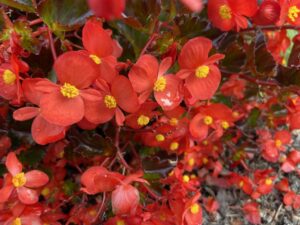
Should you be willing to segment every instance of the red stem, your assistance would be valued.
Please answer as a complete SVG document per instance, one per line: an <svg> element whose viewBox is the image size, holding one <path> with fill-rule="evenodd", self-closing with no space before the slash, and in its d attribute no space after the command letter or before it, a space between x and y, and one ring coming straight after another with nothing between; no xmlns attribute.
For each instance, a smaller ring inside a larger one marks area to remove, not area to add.
<svg viewBox="0 0 300 225"><path fill-rule="evenodd" d="M245 31L243 32L258 30L258 29L265 30L276 30L289 29L300 30L300 26L287 25L279 26L270 25L266 26L256 26L248 28L241 30L242 32Z"/></svg>
<svg viewBox="0 0 300 225"><path fill-rule="evenodd" d="M51 30L48 28L48 32L49 42L53 58L54 62L55 60L56 62L57 56L55 48L53 39Z"/></svg>
<svg viewBox="0 0 300 225"><path fill-rule="evenodd" d="M33 20L29 22L29 26L32 26L43 22L44 21L40 18Z"/></svg>
<svg viewBox="0 0 300 225"><path fill-rule="evenodd" d="M147 49L158 36L158 34L157 33L153 33L150 37L148 41L142 50L140 54L141 55L146 54L144 53L148 50Z"/></svg>

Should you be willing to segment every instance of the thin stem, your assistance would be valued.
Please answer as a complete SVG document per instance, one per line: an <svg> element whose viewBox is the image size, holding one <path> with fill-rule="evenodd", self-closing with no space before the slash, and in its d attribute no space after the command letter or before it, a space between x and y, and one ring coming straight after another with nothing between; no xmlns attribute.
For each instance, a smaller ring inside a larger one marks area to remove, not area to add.
<svg viewBox="0 0 300 225"><path fill-rule="evenodd" d="M243 32L259 30L259 29L262 30L276 30L289 29L300 30L300 26L287 25L279 26L271 25L267 25L269 26L257 26L251 27L241 30Z"/></svg>
<svg viewBox="0 0 300 225"><path fill-rule="evenodd" d="M48 26L48 34L49 42L53 58L54 62L55 60L56 62L57 56L55 48L53 39L51 30L50 30Z"/></svg>
<svg viewBox="0 0 300 225"><path fill-rule="evenodd" d="M29 26L32 26L43 22L44 21L40 18L33 20L29 22Z"/></svg>
<svg viewBox="0 0 300 225"><path fill-rule="evenodd" d="M152 43L158 36L158 34L154 33L150 36L150 37L148 41L142 50L140 54L141 55L145 54L145 52L146 52L148 48Z"/></svg>

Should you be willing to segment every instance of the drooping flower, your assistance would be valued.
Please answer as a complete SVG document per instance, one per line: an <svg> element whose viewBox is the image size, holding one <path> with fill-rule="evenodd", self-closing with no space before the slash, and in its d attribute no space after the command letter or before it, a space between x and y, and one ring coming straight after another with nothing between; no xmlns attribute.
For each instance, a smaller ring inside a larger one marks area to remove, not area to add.
<svg viewBox="0 0 300 225"><path fill-rule="evenodd" d="M252 17L256 12L258 8L256 0L246 0L248 1L242 0L208 0L208 16L210 20L213 24L215 26L223 31L228 31L234 28L238 31L241 29L244 29L248 27L248 22L246 17Z"/></svg>
<svg viewBox="0 0 300 225"><path fill-rule="evenodd" d="M91 122L97 124L104 123L112 119L115 114L116 116L116 120L118 125L122 125L125 119L125 116L121 110L122 108L125 112L132 113L136 112L140 108L137 95L134 91L132 86L129 80L125 76L118 75L112 82L111 86L103 80L98 79L96 83L97 87L101 93L101 98L96 101L88 101L86 109L86 119Z"/></svg>
<svg viewBox="0 0 300 225"><path fill-rule="evenodd" d="M99 92L88 87L99 77L99 72L96 64L81 52L70 51L70 52L65 53L58 58L55 63L54 68L60 83L59 84L55 84L46 79L37 83L36 90L44 93L41 98L39 103L41 116L50 123L62 126L69 126L82 120L85 114L85 106L84 102L88 100L93 101L97 100L101 97Z"/></svg>
<svg viewBox="0 0 300 225"><path fill-rule="evenodd" d="M117 74L116 67L117 62L116 58L120 56L122 52L122 50L119 46L117 42L111 38L111 32L103 28L101 22L96 20L88 20L85 25L82 32L82 37L83 45L86 51L82 51L98 66L100 73L100 78L105 80L106 82L111 83L111 82Z"/></svg>
<svg viewBox="0 0 300 225"><path fill-rule="evenodd" d="M7 201L11 195L14 190L16 191L19 199L22 203L27 204L33 204L38 202L39 195L37 191L32 188L38 188L43 186L48 183L49 179L46 173L36 170L32 170L25 173L22 171L23 167L17 158L14 152L10 152L7 157L6 162L6 167L9 172L5 178L5 182L4 186L0 190L0 202L3 203Z"/></svg>
<svg viewBox="0 0 300 225"><path fill-rule="evenodd" d="M260 6L253 19L254 23L258 25L270 25L274 24L278 21L280 17L280 13L281 9L280 3L275 0L264 0Z"/></svg>
<svg viewBox="0 0 300 225"><path fill-rule="evenodd" d="M88 0L89 6L96 16L106 18L104 19L111 20L120 18L122 13L125 9L126 0Z"/></svg>
<svg viewBox="0 0 300 225"><path fill-rule="evenodd" d="M220 59L224 58L224 55L220 54L216 54L209 57L207 57L212 47L212 43L209 39L202 37L198 37L190 40L184 45L179 56L178 62L180 66L180 71L175 75L178 77L185 80L185 86L193 98L192 102L189 104L192 104L198 100L205 100L209 99L213 96L217 89L219 85L221 79L221 75L219 70L215 64Z"/></svg>
<svg viewBox="0 0 300 225"><path fill-rule="evenodd" d="M178 106L182 99L182 95L180 91L180 86L181 84L180 79L171 74L164 75L170 67L172 63L172 61L170 57L163 59L160 65L158 64L157 60L154 56L150 55L143 55L132 68L129 73L129 78L135 91L140 93L139 100L140 98L140 102L144 102L149 96L154 91L154 96L158 104L165 110L171 110Z"/></svg>

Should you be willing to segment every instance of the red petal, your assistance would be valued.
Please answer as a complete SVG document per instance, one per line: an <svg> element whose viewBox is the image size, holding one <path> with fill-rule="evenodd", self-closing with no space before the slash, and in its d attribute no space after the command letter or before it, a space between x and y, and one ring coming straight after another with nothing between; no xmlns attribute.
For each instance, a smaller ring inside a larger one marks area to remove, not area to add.
<svg viewBox="0 0 300 225"><path fill-rule="evenodd" d="M154 82L157 78L159 69L159 65L157 60L154 56L147 54L145 55L143 55L140 57L135 65L145 70L148 78L150 80L154 83Z"/></svg>
<svg viewBox="0 0 300 225"><path fill-rule="evenodd" d="M9 198L11 194L14 189L15 188L11 185L7 185L9 186L5 186L1 189L0 190L0 203L2 203L6 202Z"/></svg>
<svg viewBox="0 0 300 225"><path fill-rule="evenodd" d="M51 93L56 91L59 90L60 86L54 83L47 79L43 79L41 80L36 82L35 86L33 87L34 89L32 94L34 95L37 91L43 93ZM38 96L40 97L38 101L39 102L40 102L40 98L43 96Z"/></svg>
<svg viewBox="0 0 300 225"><path fill-rule="evenodd" d="M242 0L228 0L229 5L233 12L239 15L243 15L248 17L252 17L257 11L258 9L257 0L246 0L248 1Z"/></svg>
<svg viewBox="0 0 300 225"><path fill-rule="evenodd" d="M94 89L90 89L92 88L88 89L82 90L81 89L80 94L83 99L83 100L92 101L100 101L98 100L102 98L102 97L101 93L98 91Z"/></svg>
<svg viewBox="0 0 300 225"><path fill-rule="evenodd" d="M178 62L180 66L181 69L195 69L199 66L203 65L206 61L208 59L208 55L212 47L212 43L209 39L202 37L198 37L190 40L184 45L179 56Z"/></svg>
<svg viewBox="0 0 300 225"><path fill-rule="evenodd" d="M210 70L210 71L207 77L205 78L198 78L194 75L191 76L186 79L186 86L191 95L195 98L201 100L207 100L212 98L218 88L219 85L221 80L221 75L219 70L216 66L212 65L209 66Z"/></svg>
<svg viewBox="0 0 300 225"><path fill-rule="evenodd" d="M138 66L133 66L130 71L128 77L129 75L129 78L135 91L139 93L144 92L150 90L152 90L154 83L154 81L147 76L147 72L142 68Z"/></svg>
<svg viewBox="0 0 300 225"><path fill-rule="evenodd" d="M69 83L76 86L77 88L82 89L89 87L99 76L99 69L97 65L87 55L82 52L78 51L77 52L73 51L70 51L63 54L55 61L54 68L57 74L58 80L62 83Z"/></svg>
<svg viewBox="0 0 300 225"><path fill-rule="evenodd" d="M37 116L34 120L32 124L31 130L33 139L39 144L42 145L52 143L64 138L66 130L66 127L52 124L48 122L41 116Z"/></svg>
<svg viewBox="0 0 300 225"><path fill-rule="evenodd" d="M115 114L116 109L110 109L106 107L103 99L100 100L102 101L85 101L85 118L90 122L95 124L99 124L104 123L112 119Z"/></svg>
<svg viewBox="0 0 300 225"><path fill-rule="evenodd" d="M25 175L26 179L26 183L25 186L31 188L37 188L43 186L48 183L49 179L47 174L38 170L34 170L27 172Z"/></svg>
<svg viewBox="0 0 300 225"><path fill-rule="evenodd" d="M260 214L258 207L258 204L254 202L250 202L252 203L248 203L244 204L243 209L243 210L245 214L246 219L253 224L259 224L261 223L261 219Z"/></svg>
<svg viewBox="0 0 300 225"><path fill-rule="evenodd" d="M123 110L127 112L132 113L138 110L140 105L139 104L138 100L137 95L134 91L132 86L130 82L126 77L122 76L119 76L114 79L111 89L112 94L116 99L118 106L120 106Z"/></svg>
<svg viewBox="0 0 300 225"><path fill-rule="evenodd" d="M22 83L22 87L24 95L27 100L28 101L36 105L39 105L40 99L42 95L42 92L37 92L37 90L35 88L37 83L44 80L41 78L26 78L28 79L24 79Z"/></svg>
<svg viewBox="0 0 300 225"><path fill-rule="evenodd" d="M168 111L173 109L175 108L181 103L183 96L179 91L180 80L176 77L172 75L167 75L163 77L166 79L166 87L164 91L155 91L154 94L155 98L157 102L163 109L164 110Z"/></svg>
<svg viewBox="0 0 300 225"><path fill-rule="evenodd" d="M82 38L83 44L85 49L89 51L90 54L94 54L98 56L100 58L112 55L113 49L113 43L111 38L109 34L103 29L102 24L101 22L94 20L90 20L88 21L87 21L83 29L82 34ZM101 40L101 42L98 41Z"/></svg>
<svg viewBox="0 0 300 225"><path fill-rule="evenodd" d="M130 185L121 185L115 189L112 193L112 200L111 198L113 212L117 215L124 214L128 214L135 211L138 205L139 201L139 193L137 189Z"/></svg>
<svg viewBox="0 0 300 225"><path fill-rule="evenodd" d="M105 19L109 20L116 19L121 17L121 14L124 10L126 1L124 0L88 0L89 5L92 10L96 16L105 18Z"/></svg>
<svg viewBox="0 0 300 225"><path fill-rule="evenodd" d="M116 58L112 56L108 56L108 57L102 59L102 61L100 65L99 64L100 72L100 78L105 80L106 82L111 83L117 74L117 72L116 67L115 69L117 63Z"/></svg>
<svg viewBox="0 0 300 225"><path fill-rule="evenodd" d="M203 6L202 1L203 0L181 0L182 3L193 12L199 12L201 11Z"/></svg>
<svg viewBox="0 0 300 225"><path fill-rule="evenodd" d="M168 58L164 58L161 62L159 67L158 76L164 75L168 70L171 67L172 63L172 58L170 57L166 57Z"/></svg>
<svg viewBox="0 0 300 225"><path fill-rule="evenodd" d="M19 110L14 111L13 116L14 119L19 121L23 121L31 119L35 117L39 114L39 108L35 107L24 107L22 108L17 109Z"/></svg>
<svg viewBox="0 0 300 225"><path fill-rule="evenodd" d="M195 70L187 69L181 69L176 75L177 77L181 79L185 79L194 74L195 72Z"/></svg>
<svg viewBox="0 0 300 225"><path fill-rule="evenodd" d="M118 126L123 126L124 120L125 122L125 117L122 111L118 108L116 110L116 122Z"/></svg>
<svg viewBox="0 0 300 225"><path fill-rule="evenodd" d="M84 114L84 104L82 98L78 96L74 98L67 98L63 96L60 92L54 92L50 94L48 94L43 96L40 103L41 110L41 114L45 120L46 119L49 123L51 123L62 126L68 126L78 122L83 118Z"/></svg>
<svg viewBox="0 0 300 225"><path fill-rule="evenodd" d="M17 188L18 197L21 202L28 205L37 203L38 201L39 196L37 191L35 190L30 189L25 187L21 187Z"/></svg>
<svg viewBox="0 0 300 225"><path fill-rule="evenodd" d="M14 152L10 152L7 156L5 166L6 164L6 167L11 175L14 176L19 173L22 172L22 164L20 162L17 158Z"/></svg>
<svg viewBox="0 0 300 225"><path fill-rule="evenodd" d="M195 138L199 139L200 141L206 138L208 133L208 126L203 123L203 115L199 114L197 114L191 121L190 123L189 130L192 136Z"/></svg>

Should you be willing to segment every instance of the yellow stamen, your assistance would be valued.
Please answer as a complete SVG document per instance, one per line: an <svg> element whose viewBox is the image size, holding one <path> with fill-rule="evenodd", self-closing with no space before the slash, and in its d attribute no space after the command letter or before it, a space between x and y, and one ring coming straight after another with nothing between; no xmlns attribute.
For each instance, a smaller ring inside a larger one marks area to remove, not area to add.
<svg viewBox="0 0 300 225"><path fill-rule="evenodd" d="M97 215L97 211L95 210L91 210L88 212L90 216L96 216Z"/></svg>
<svg viewBox="0 0 300 225"><path fill-rule="evenodd" d="M13 177L12 182L13 184L16 188L24 186L26 182L26 178L24 172L22 172L17 174Z"/></svg>
<svg viewBox="0 0 300 225"><path fill-rule="evenodd" d="M165 90L167 82L166 79L167 78L161 77L157 79L154 85L154 91L161 92Z"/></svg>
<svg viewBox="0 0 300 225"><path fill-rule="evenodd" d="M143 126L145 126L149 123L150 119L149 117L144 115L140 115L137 120L138 125Z"/></svg>
<svg viewBox="0 0 300 225"><path fill-rule="evenodd" d="M265 181L265 184L268 185L272 185L273 182L271 178L267 178Z"/></svg>
<svg viewBox="0 0 300 225"><path fill-rule="evenodd" d="M278 139L276 139L275 142L275 146L278 148L282 146L282 141Z"/></svg>
<svg viewBox="0 0 300 225"><path fill-rule="evenodd" d="M170 145L170 150L174 151L178 149L179 145L179 143L177 142L172 142Z"/></svg>
<svg viewBox="0 0 300 225"><path fill-rule="evenodd" d="M220 16L223 20L227 20L232 18L232 14L231 9L227 6L229 5L225 5L225 4L221 6L220 6L219 10L219 14Z"/></svg>
<svg viewBox="0 0 300 225"><path fill-rule="evenodd" d="M22 225L21 219L18 217L14 220L13 220L11 225Z"/></svg>
<svg viewBox="0 0 300 225"><path fill-rule="evenodd" d="M205 140L201 143L206 146L208 145L208 141L206 140Z"/></svg>
<svg viewBox="0 0 300 225"><path fill-rule="evenodd" d="M187 183L191 180L190 179L188 175L184 175L183 178L183 182Z"/></svg>
<svg viewBox="0 0 300 225"><path fill-rule="evenodd" d="M190 209L192 214L196 214L200 211L200 207L198 203L194 203L191 207Z"/></svg>
<svg viewBox="0 0 300 225"><path fill-rule="evenodd" d="M3 80L5 84L10 85L14 84L16 79L16 75L10 70L8 70L8 69L4 71L3 76Z"/></svg>
<svg viewBox="0 0 300 225"><path fill-rule="evenodd" d="M208 75L210 70L208 66L204 65L205 66L200 66L196 69L195 76L198 78L206 78Z"/></svg>
<svg viewBox="0 0 300 225"><path fill-rule="evenodd" d="M107 108L112 109L116 108L117 107L117 103L115 98L114 97L110 95L106 95L104 99L104 102Z"/></svg>
<svg viewBox="0 0 300 225"><path fill-rule="evenodd" d="M155 137L158 142L161 142L165 140L165 139L164 135L160 134L157 134L156 137Z"/></svg>
<svg viewBox="0 0 300 225"><path fill-rule="evenodd" d="M190 158L188 161L189 166L193 166L195 163L195 159L194 158Z"/></svg>
<svg viewBox="0 0 300 225"><path fill-rule="evenodd" d="M41 194L45 197L47 197L50 193L50 189L46 187L47 188L43 188L43 191L42 189Z"/></svg>
<svg viewBox="0 0 300 225"><path fill-rule="evenodd" d="M116 224L117 225L125 225L125 222L122 220L118 220Z"/></svg>
<svg viewBox="0 0 300 225"><path fill-rule="evenodd" d="M288 16L292 22L295 22L296 20L297 17L298 19L298 15L300 11L298 7L296 6L291 6L288 11Z"/></svg>
<svg viewBox="0 0 300 225"><path fill-rule="evenodd" d="M79 95L79 91L75 86L68 83L63 83L65 84L61 87L60 91L63 96L67 98L74 98L78 96Z"/></svg>
<svg viewBox="0 0 300 225"><path fill-rule="evenodd" d="M223 129L228 129L229 127L229 123L227 121L223 121L222 120L221 125Z"/></svg>
<svg viewBox="0 0 300 225"><path fill-rule="evenodd" d="M244 185L244 181L240 181L239 183L239 187L242 188Z"/></svg>
<svg viewBox="0 0 300 225"><path fill-rule="evenodd" d="M208 162L208 160L205 156L202 160L203 164L207 164Z"/></svg>
<svg viewBox="0 0 300 225"><path fill-rule="evenodd" d="M239 112L235 111L232 113L233 117L237 117L235 118L239 117Z"/></svg>
<svg viewBox="0 0 300 225"><path fill-rule="evenodd" d="M203 120L204 124L209 125L211 125L213 122L213 118L210 116L205 116Z"/></svg>
<svg viewBox="0 0 300 225"><path fill-rule="evenodd" d="M173 117L173 119L172 117L169 121L170 125L175 126L178 124L178 119Z"/></svg>
<svg viewBox="0 0 300 225"><path fill-rule="evenodd" d="M99 65L99 63L100 65L102 61L101 60L98 56L91 54L93 55L89 55L89 56L95 63Z"/></svg>

